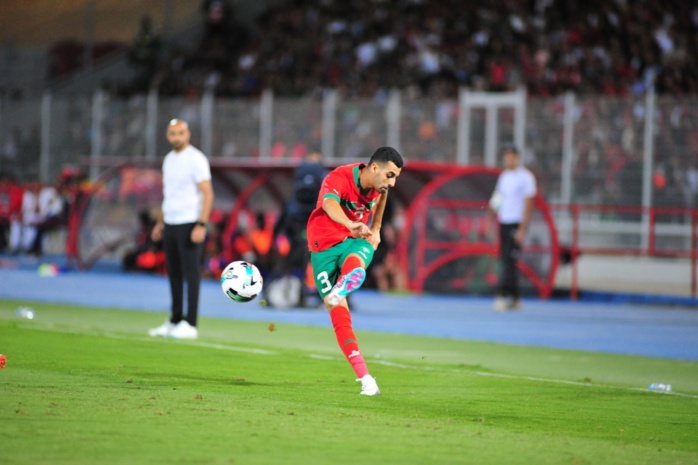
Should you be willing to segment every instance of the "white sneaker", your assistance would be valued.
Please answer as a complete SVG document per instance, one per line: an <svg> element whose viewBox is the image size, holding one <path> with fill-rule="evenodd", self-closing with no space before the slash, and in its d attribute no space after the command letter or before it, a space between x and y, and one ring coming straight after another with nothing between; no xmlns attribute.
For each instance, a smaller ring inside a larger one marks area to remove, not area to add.
<svg viewBox="0 0 698 465"><path fill-rule="evenodd" d="M495 300L493 307L494 310L499 312L516 311L520 311L522 306L520 299L514 299L498 296Z"/></svg>
<svg viewBox="0 0 698 465"><path fill-rule="evenodd" d="M366 277L366 273L364 269L360 267L357 267L345 275L342 275L338 280L330 292L327 297L329 305L337 306L345 297L356 290L361 287Z"/></svg>
<svg viewBox="0 0 698 465"><path fill-rule="evenodd" d="M190 325L186 320L182 320L172 329L170 333L170 337L178 339L198 339L198 331L196 327Z"/></svg>
<svg viewBox="0 0 698 465"><path fill-rule="evenodd" d="M355 381L361 381L362 385L362 390L359 395L375 396L380 394L380 391L377 385L375 378L368 374Z"/></svg>
<svg viewBox="0 0 698 465"><path fill-rule="evenodd" d="M169 337L171 332L176 326L168 320L163 324L155 328L150 329L148 332L150 336L157 337L155 336Z"/></svg>
<svg viewBox="0 0 698 465"><path fill-rule="evenodd" d="M509 299L506 298L501 296L497 296L493 304L493 308L495 311L504 312L508 311L510 307L510 303Z"/></svg>

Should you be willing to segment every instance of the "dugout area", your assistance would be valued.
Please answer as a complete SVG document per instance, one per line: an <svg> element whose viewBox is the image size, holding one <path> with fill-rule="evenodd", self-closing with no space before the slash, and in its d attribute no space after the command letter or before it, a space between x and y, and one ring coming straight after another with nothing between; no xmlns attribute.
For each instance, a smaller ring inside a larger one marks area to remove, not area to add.
<svg viewBox="0 0 698 465"><path fill-rule="evenodd" d="M491 294L497 281L498 269L498 237L496 220L488 213L487 204L500 170L496 168L413 161L406 164L395 187L391 192L399 213L397 223L399 234L396 250L400 266L406 274L408 289L417 292ZM72 205L69 231L66 246L68 261L80 269L88 269L100 260L117 260L136 243L140 228L139 214L159 208L162 200L162 180L159 163L143 162L116 165L110 168ZM272 223L292 191L295 164L278 162L261 163L257 161L233 163L211 160L212 181L216 196L213 210L222 213L220 231L226 261L236 259L231 243L235 232L250 225L259 214ZM547 298L552 292L560 249L554 223L547 204L539 191L520 263L522 291Z"/></svg>

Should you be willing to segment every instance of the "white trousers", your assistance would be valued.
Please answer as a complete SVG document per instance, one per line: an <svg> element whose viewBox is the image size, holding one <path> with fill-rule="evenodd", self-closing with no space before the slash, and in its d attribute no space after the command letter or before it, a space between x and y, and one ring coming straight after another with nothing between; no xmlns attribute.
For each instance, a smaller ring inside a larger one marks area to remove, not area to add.
<svg viewBox="0 0 698 465"><path fill-rule="evenodd" d="M12 220L10 226L10 242L9 247L11 251L28 251L32 246L37 234L37 230L36 226L28 225L23 225L19 220Z"/></svg>

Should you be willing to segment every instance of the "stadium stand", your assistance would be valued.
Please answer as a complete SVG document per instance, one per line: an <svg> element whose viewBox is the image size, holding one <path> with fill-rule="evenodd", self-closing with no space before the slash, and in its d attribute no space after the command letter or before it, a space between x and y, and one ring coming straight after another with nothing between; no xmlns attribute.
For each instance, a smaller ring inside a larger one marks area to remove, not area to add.
<svg viewBox="0 0 698 465"><path fill-rule="evenodd" d="M252 24L248 41L235 27L225 40L203 40L182 59L182 67L164 69L164 92L179 93L186 88L215 80L218 94L228 96L257 95L265 88L273 88L278 95L305 95L326 87L337 87L351 96L380 97L391 87L408 88L417 96L454 97L459 86L488 90L506 90L525 85L530 95L549 96L571 90L581 94L626 95L643 91L649 83L655 82L660 93L685 94L698 92L698 70L690 52L698 47L698 9L691 2L650 0L638 4L624 1L605 2L597 0L579 3L554 0L476 2L472 0L414 0L384 1L294 0L268 9Z"/></svg>

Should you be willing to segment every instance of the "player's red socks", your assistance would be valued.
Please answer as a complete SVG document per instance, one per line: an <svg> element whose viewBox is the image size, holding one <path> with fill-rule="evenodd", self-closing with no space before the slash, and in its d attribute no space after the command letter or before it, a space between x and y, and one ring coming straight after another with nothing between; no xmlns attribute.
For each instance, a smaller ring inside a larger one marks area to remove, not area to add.
<svg viewBox="0 0 698 465"><path fill-rule="evenodd" d="M345 275L347 274L356 268L363 268L361 260L355 255L351 255L347 257L341 268L341 274Z"/></svg>
<svg viewBox="0 0 698 465"><path fill-rule="evenodd" d="M361 378L369 373L368 369L359 349L358 344L351 325L351 317L348 308L343 306L336 306L331 310L330 315L339 346L352 366L358 378ZM345 275L357 268L363 268L362 262L358 256L350 255L343 264L341 270L341 274Z"/></svg>
<svg viewBox="0 0 698 465"><path fill-rule="evenodd" d="M351 325L351 317L348 308L341 306L336 306L331 310L330 315L339 346L352 366L358 378L362 378L364 375L369 374L366 364L361 353Z"/></svg>

